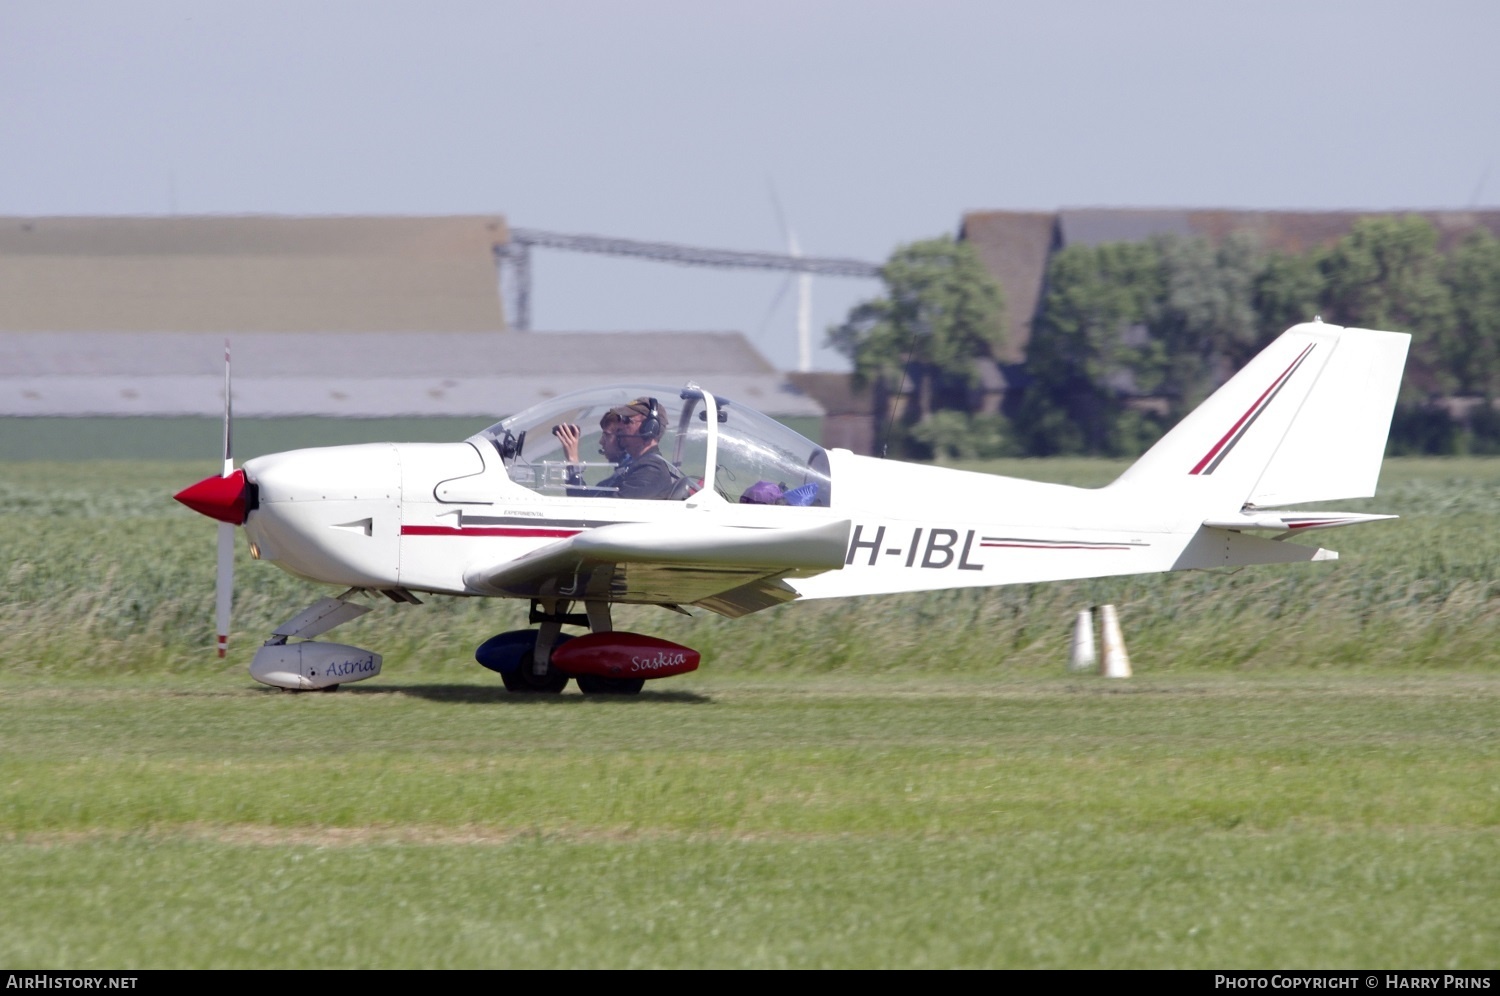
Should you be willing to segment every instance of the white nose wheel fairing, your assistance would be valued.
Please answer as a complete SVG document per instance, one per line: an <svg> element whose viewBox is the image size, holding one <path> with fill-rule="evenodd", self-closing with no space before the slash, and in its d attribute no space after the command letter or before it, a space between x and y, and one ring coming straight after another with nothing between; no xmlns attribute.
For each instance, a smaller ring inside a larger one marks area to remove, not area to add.
<svg viewBox="0 0 1500 996"><path fill-rule="evenodd" d="M348 645L318 642L310 639L370 611L370 607L347 600L359 590L353 588L337 598L321 599L275 630L272 637L256 652L250 666L251 676L261 683L280 688L299 691L326 689L372 677L380 673L383 658L377 653Z"/></svg>

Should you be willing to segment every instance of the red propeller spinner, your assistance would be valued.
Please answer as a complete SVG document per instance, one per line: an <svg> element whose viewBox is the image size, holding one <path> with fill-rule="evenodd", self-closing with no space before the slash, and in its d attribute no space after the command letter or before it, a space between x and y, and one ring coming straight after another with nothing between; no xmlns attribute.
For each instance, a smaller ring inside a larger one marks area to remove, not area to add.
<svg viewBox="0 0 1500 996"><path fill-rule="evenodd" d="M210 476L174 494L174 498L190 508L211 518L234 525L243 525L247 515L247 494L245 475L242 468L226 476Z"/></svg>

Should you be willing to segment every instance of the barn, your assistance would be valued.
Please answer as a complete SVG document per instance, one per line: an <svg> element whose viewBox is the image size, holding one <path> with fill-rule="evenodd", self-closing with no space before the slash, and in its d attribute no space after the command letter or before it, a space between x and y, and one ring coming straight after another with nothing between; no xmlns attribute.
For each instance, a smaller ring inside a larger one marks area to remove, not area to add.
<svg viewBox="0 0 1500 996"><path fill-rule="evenodd" d="M223 407L223 343L232 343L235 417L265 424L248 426L248 437L271 449L321 442L314 420L351 420L322 429L340 441L391 436L453 438L552 395L622 379L674 385L692 380L819 437L823 408L781 374L739 332L515 332L505 322L496 253L509 237L504 217L172 217L0 218L0 456L184 455L179 439L213 440Z"/></svg>

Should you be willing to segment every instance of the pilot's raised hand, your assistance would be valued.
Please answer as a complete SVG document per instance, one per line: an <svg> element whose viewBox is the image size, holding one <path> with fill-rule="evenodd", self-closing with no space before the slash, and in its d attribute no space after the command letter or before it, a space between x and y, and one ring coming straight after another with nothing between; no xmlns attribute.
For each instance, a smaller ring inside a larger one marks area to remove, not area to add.
<svg viewBox="0 0 1500 996"><path fill-rule="evenodd" d="M580 429L576 424L563 423L553 427L552 432L559 440L568 463L579 463Z"/></svg>

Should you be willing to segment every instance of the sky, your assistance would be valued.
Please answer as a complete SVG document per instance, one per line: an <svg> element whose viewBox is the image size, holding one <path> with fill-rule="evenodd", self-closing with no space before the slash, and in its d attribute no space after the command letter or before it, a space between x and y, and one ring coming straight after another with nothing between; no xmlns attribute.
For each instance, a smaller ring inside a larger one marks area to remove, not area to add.
<svg viewBox="0 0 1500 996"><path fill-rule="evenodd" d="M1206 0L753 0L294 0L3 0L0 12L0 215L339 214L503 214L515 226L741 250L785 251L790 228L805 254L883 261L899 244L956 232L965 211L1096 207L1212 207L1322 210L1500 206L1500 5L1489 0L1263 0L1253 4ZM537 330L741 330L780 368L796 364L795 291L782 274L711 270L538 249L534 255L533 324ZM881 288L873 280L819 278L813 285L814 339ZM814 366L842 370L843 358L820 346Z"/></svg>

